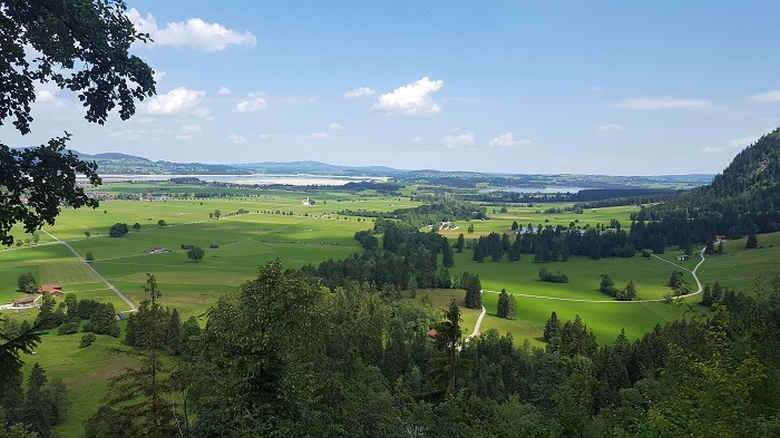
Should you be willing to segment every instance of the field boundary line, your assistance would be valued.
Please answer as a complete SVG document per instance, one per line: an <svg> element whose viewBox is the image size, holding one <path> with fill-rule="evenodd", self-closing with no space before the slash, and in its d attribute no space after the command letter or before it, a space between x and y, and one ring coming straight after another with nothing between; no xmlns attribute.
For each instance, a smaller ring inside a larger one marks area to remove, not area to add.
<svg viewBox="0 0 780 438"><path fill-rule="evenodd" d="M46 234L57 242L64 245L66 247L99 279L121 299L129 306L131 312L136 312L138 309L136 305L105 278L94 269L89 262L87 262L68 242L61 240L44 229L40 229Z"/></svg>

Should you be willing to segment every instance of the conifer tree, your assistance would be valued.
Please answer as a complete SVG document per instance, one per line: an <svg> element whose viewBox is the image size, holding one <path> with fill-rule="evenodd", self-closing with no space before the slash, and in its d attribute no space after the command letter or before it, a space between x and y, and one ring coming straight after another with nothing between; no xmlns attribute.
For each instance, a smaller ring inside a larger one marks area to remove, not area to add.
<svg viewBox="0 0 780 438"><path fill-rule="evenodd" d="M561 330L561 324L559 320L555 311L553 311L547 321L544 329L543 336L546 343L552 343L554 339L559 339Z"/></svg>

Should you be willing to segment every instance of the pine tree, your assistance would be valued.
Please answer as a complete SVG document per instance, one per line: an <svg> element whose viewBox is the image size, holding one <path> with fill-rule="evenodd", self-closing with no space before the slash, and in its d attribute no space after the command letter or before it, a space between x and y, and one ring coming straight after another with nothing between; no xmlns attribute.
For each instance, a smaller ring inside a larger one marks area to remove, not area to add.
<svg viewBox="0 0 780 438"><path fill-rule="evenodd" d="M155 277L147 273L147 285L143 288L150 298L142 303L153 317L138 319L137 323L145 322L143 328L137 332L135 337L137 348L127 354L139 358L139 368L130 368L122 374L111 379L108 393L102 400L107 409L102 409L88 419L85 428L94 429L123 427L124 436L168 437L178 435L180 431L177 426L176 407L170 397L176 391L169 375L170 371L161 360L159 350L165 347L165 312L157 302L160 296Z"/></svg>
<svg viewBox="0 0 780 438"><path fill-rule="evenodd" d="M545 342L550 343L560 338L561 326L560 322L555 311L553 311L547 321L544 330L543 335Z"/></svg>
<svg viewBox="0 0 780 438"><path fill-rule="evenodd" d="M507 312L506 319L513 320L517 319L518 315L517 302L514 294L509 294L508 299L508 307Z"/></svg>
<svg viewBox="0 0 780 438"><path fill-rule="evenodd" d="M457 253L462 253L465 243L465 238L463 234L464 233L460 233L457 239L455 247Z"/></svg>
<svg viewBox="0 0 780 438"><path fill-rule="evenodd" d="M502 318L506 318L508 314L509 306L509 297L506 291L503 287L498 297L497 310L497 317Z"/></svg>
<svg viewBox="0 0 780 438"><path fill-rule="evenodd" d="M442 263L445 268L453 267L455 262L453 253L452 249L444 238L444 243L441 248L442 248Z"/></svg>
<svg viewBox="0 0 780 438"><path fill-rule="evenodd" d="M467 272L463 272L460 283L460 287L466 290L465 303L467 308L474 309L478 309L482 307L481 294L481 283L479 278L479 274L471 274Z"/></svg>
<svg viewBox="0 0 780 438"><path fill-rule="evenodd" d="M757 237L755 231L754 231L749 234L745 247L747 249L753 249L758 248L758 244Z"/></svg>
<svg viewBox="0 0 780 438"><path fill-rule="evenodd" d="M713 303L713 296L711 288L709 284L706 284L703 290L702 297L700 304L707 307L711 307Z"/></svg>

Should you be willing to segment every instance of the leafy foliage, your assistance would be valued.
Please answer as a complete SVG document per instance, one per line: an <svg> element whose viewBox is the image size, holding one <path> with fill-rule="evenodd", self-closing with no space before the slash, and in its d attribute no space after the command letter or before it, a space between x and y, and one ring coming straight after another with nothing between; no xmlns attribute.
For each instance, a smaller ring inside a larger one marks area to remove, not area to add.
<svg viewBox="0 0 780 438"><path fill-rule="evenodd" d="M152 69L138 58L127 53L134 41L146 41L147 35L138 33L124 13L126 9L124 2L117 0L84 3L65 0L54 1L4 2L0 32L4 45L0 67L0 124L12 117L14 128L22 134L31 132L31 104L35 101L37 84L52 83L61 88L76 92L86 110L87 121L103 124L111 111L118 107L120 117L127 120L135 111L135 102L153 94L155 90ZM62 201L75 208L83 206L97 207L97 200L87 197L84 189L75 185L76 174L85 174L92 185L100 184L96 164L82 161L72 152L65 152L65 146L71 135L66 132L64 136L51 139L46 145L19 150L0 144L0 188L0 244L9 245L15 240L9 233L14 223L22 222L26 232L32 232L46 223L53 224Z"/></svg>
<svg viewBox="0 0 780 438"><path fill-rule="evenodd" d="M128 227L126 223L116 223L110 227L109 232L109 236L113 238L122 237L126 235L129 231Z"/></svg>

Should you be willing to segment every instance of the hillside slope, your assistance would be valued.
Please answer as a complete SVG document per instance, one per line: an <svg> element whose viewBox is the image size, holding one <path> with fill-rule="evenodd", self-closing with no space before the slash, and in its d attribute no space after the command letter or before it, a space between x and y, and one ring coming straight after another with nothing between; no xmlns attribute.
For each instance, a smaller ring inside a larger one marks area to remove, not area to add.
<svg viewBox="0 0 780 438"><path fill-rule="evenodd" d="M764 136L738 154L721 174L716 175L711 184L688 191L674 201L644 209L633 218L639 221L651 221L660 224L660 232L670 244L681 244L688 240L702 243L712 239L717 235L725 235L729 238L739 238L752 233L766 233L780 230L780 145L780 127Z"/></svg>

